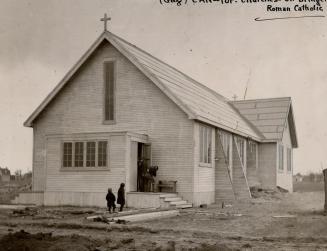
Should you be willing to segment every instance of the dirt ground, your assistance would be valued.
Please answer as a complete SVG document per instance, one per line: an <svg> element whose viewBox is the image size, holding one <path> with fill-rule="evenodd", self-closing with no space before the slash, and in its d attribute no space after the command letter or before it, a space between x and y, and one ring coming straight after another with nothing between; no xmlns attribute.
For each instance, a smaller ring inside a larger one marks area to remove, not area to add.
<svg viewBox="0 0 327 251"><path fill-rule="evenodd" d="M214 205L203 208L194 208L181 210L180 215L175 217L144 222L121 224L109 224L87 220L86 216L106 213L104 209L64 207L42 207L21 211L6 209L0 209L0 250L37 250L76 250L80 251L89 250L194 250L327 250L327 216L323 216L324 196L324 191L319 192L285 193L271 192L267 193L263 192L250 202L239 203L229 206Z"/></svg>

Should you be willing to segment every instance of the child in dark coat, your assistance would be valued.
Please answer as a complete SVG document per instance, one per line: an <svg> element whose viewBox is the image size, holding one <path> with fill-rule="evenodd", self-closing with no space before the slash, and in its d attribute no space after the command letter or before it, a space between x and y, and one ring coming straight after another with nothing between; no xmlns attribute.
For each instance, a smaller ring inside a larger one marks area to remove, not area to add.
<svg viewBox="0 0 327 251"><path fill-rule="evenodd" d="M125 184L123 183L122 182L118 191L117 205L118 204L120 204L120 211L123 211L123 208L125 204L125 188L124 190Z"/></svg>
<svg viewBox="0 0 327 251"><path fill-rule="evenodd" d="M115 211L116 206L115 203L116 199L114 194L112 193L112 189L110 188L108 188L108 192L106 196L108 210L110 214L111 212L111 207L113 210L114 213Z"/></svg>

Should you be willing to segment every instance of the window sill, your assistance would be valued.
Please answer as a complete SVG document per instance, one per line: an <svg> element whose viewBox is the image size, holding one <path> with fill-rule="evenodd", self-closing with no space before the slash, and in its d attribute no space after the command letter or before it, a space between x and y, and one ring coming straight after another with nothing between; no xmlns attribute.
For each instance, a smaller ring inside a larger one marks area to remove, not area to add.
<svg viewBox="0 0 327 251"><path fill-rule="evenodd" d="M103 124L108 125L116 124L116 121L114 120L105 120L104 119Z"/></svg>
<svg viewBox="0 0 327 251"><path fill-rule="evenodd" d="M65 168L63 167L59 169L61 170L59 171L66 172L72 172L76 171L78 172L82 172L87 171L85 172L94 171L108 171L111 169L104 167L106 168L92 167L94 168L90 167L84 168L76 167L72 168L74 167Z"/></svg>
<svg viewBox="0 0 327 251"><path fill-rule="evenodd" d="M199 166L202 167L212 168L212 163L201 163L200 161Z"/></svg>

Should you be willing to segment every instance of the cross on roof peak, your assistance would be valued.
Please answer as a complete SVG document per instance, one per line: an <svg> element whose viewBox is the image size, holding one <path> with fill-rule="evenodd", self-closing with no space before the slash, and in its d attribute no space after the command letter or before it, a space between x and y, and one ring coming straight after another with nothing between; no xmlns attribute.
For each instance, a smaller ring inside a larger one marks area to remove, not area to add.
<svg viewBox="0 0 327 251"><path fill-rule="evenodd" d="M99 20L104 22L104 31L107 31L107 22L111 20L111 18L106 15L108 14L105 13L103 18L102 18Z"/></svg>

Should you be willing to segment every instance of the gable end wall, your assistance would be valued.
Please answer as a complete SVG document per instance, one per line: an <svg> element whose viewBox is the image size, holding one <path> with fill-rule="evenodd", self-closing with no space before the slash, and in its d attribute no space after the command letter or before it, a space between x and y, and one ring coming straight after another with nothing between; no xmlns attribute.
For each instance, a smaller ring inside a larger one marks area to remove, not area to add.
<svg viewBox="0 0 327 251"><path fill-rule="evenodd" d="M283 166L283 170L279 170L277 165L277 186L279 186L293 193L293 152L290 134L290 129L287 121L286 127L284 130L282 141L280 142L284 147L284 159L283 157L284 162ZM287 149L291 149L292 153L291 154L291 164L292 170L290 171L287 170ZM277 153L278 155L278 150ZM278 160L278 156L277 159ZM278 161L277 162L278 165Z"/></svg>
<svg viewBox="0 0 327 251"><path fill-rule="evenodd" d="M89 172L83 172L79 174L80 179L74 179L77 177L74 173L60 172L60 165L58 156L53 163L46 167L46 136L53 135L70 135L76 133L93 133L123 131L129 131L148 135L152 146L152 164L159 166L157 179L168 180L177 180L177 190L186 199L192 201L193 181L193 122L161 91L128 60L107 42L101 44L95 52L77 72L74 76L41 114L35 122L34 127L34 152L33 175L33 191L43 191L47 189L65 191L77 191L83 186L86 190L90 187L96 192L104 192L110 185L111 180L122 177L113 177L111 172L94 172L87 183ZM112 59L116 61L116 124L103 124L103 62L107 59ZM92 184L97 181L96 175L108 178L102 179L104 184ZM52 179L51 187L44 181ZM121 150L125 156L127 149L125 148ZM51 149L59 149L58 146L51 146ZM55 187L56 179L60 186ZM51 173L57 177L50 177Z"/></svg>

